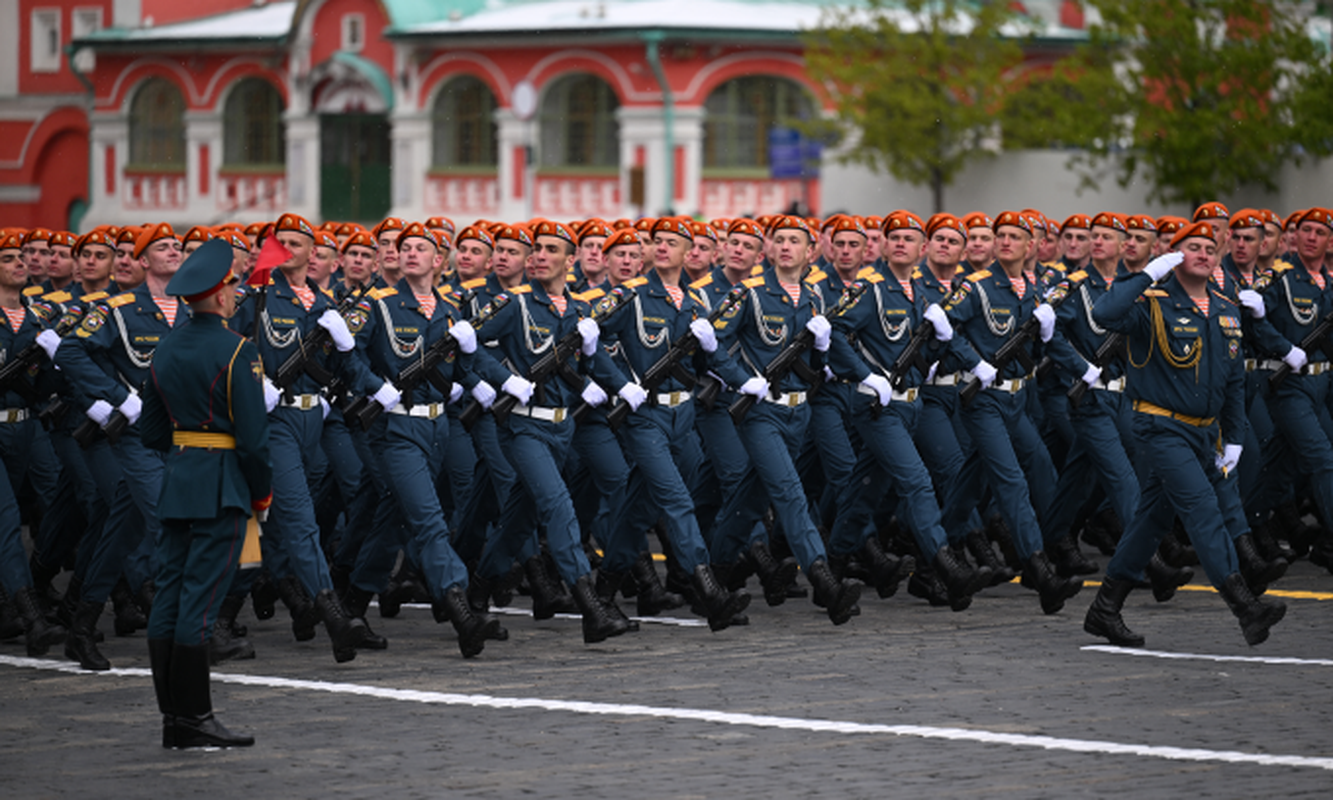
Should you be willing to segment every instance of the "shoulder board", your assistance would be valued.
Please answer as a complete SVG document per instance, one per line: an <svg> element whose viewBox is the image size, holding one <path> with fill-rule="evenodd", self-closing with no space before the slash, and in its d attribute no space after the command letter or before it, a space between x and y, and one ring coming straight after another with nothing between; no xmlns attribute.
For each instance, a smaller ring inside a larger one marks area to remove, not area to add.
<svg viewBox="0 0 1333 800"><path fill-rule="evenodd" d="M1143 296L1158 297L1168 297L1169 293L1164 290L1149 288L1143 294Z"/></svg>
<svg viewBox="0 0 1333 800"><path fill-rule="evenodd" d="M975 282L986 279L991 276L991 271L983 269L967 275L965 279L970 282Z"/></svg>
<svg viewBox="0 0 1333 800"><path fill-rule="evenodd" d="M1067 272L1067 266L1061 261L1055 260L1053 261L1041 262L1042 266L1061 272Z"/></svg>
<svg viewBox="0 0 1333 800"><path fill-rule="evenodd" d="M456 309L460 307L460 304L455 294L452 293L448 294L441 294L439 299Z"/></svg>
<svg viewBox="0 0 1333 800"><path fill-rule="evenodd" d="M1290 263L1281 259L1276 259L1272 267L1274 274L1293 269L1295 267Z"/></svg>
<svg viewBox="0 0 1333 800"><path fill-rule="evenodd" d="M329 288L324 287L320 287L320 291L329 298L337 300L333 291Z"/></svg>
<svg viewBox="0 0 1333 800"><path fill-rule="evenodd" d="M38 285L35 285L24 288L22 292L23 296L31 297L43 294L44 290L42 286Z"/></svg>
<svg viewBox="0 0 1333 800"><path fill-rule="evenodd" d="M872 266L867 266L862 268L857 272L855 277L858 279L866 279L873 275L878 274L878 271Z"/></svg>
<svg viewBox="0 0 1333 800"><path fill-rule="evenodd" d="M701 289L711 284L714 276L710 273L702 278L690 284L688 288L697 289Z"/></svg>
<svg viewBox="0 0 1333 800"><path fill-rule="evenodd" d="M1225 301L1231 305L1235 305L1236 301L1229 296L1213 287L1210 287L1210 292L1215 296Z"/></svg>
<svg viewBox="0 0 1333 800"><path fill-rule="evenodd" d="M113 308L117 308L124 305L134 302L134 293L125 293L111 298L106 303Z"/></svg>
<svg viewBox="0 0 1333 800"><path fill-rule="evenodd" d="M858 280L864 281L873 285L885 281L885 276L877 271L871 270L868 271L864 270L858 276Z"/></svg>
<svg viewBox="0 0 1333 800"><path fill-rule="evenodd" d="M466 281L461 284L461 288L470 290L482 287L486 285L486 277L482 277Z"/></svg>
<svg viewBox="0 0 1333 800"><path fill-rule="evenodd" d="M749 278L742 281L741 283L748 288L755 288L764 285L765 281L762 275Z"/></svg>
<svg viewBox="0 0 1333 800"><path fill-rule="evenodd" d="M571 293L572 298L579 301L589 303L603 296L605 293L601 288L595 288L585 292L579 293Z"/></svg>
<svg viewBox="0 0 1333 800"><path fill-rule="evenodd" d="M72 296L69 292L61 290L50 293L42 296L41 299L54 303L64 303L71 300ZM106 293L101 293L104 298Z"/></svg>
<svg viewBox="0 0 1333 800"><path fill-rule="evenodd" d="M505 293L512 294L526 294L531 292L532 288L530 284L521 284L512 288L504 290Z"/></svg>
<svg viewBox="0 0 1333 800"><path fill-rule="evenodd" d="M762 276L764 269L763 265L756 265L751 268L751 276Z"/></svg>
<svg viewBox="0 0 1333 800"><path fill-rule="evenodd" d="M574 283L578 282L579 278L573 271L567 273L566 280L567 284Z"/></svg>
<svg viewBox="0 0 1333 800"><path fill-rule="evenodd" d="M93 302L102 300L107 298L108 294L104 291L97 291L80 297L80 302Z"/></svg>
<svg viewBox="0 0 1333 800"><path fill-rule="evenodd" d="M443 296L448 294L455 293L451 283L447 282L436 287L442 297Z"/></svg>
<svg viewBox="0 0 1333 800"><path fill-rule="evenodd" d="M396 288L392 287L383 287L370 290L367 294L372 299L376 299L377 300L397 294Z"/></svg>
<svg viewBox="0 0 1333 800"><path fill-rule="evenodd" d="M636 288L647 283L648 279L646 277L640 276L624 282L621 285L627 288Z"/></svg>
<svg viewBox="0 0 1333 800"><path fill-rule="evenodd" d="M828 277L826 273L817 267L811 269L804 281L806 283L813 286L824 280Z"/></svg>
<svg viewBox="0 0 1333 800"><path fill-rule="evenodd" d="M688 294L695 302L701 305L704 305L704 301L701 293L698 293L693 291L689 291Z"/></svg>
<svg viewBox="0 0 1333 800"><path fill-rule="evenodd" d="M910 276L912 280L920 279L924 276L922 272L919 268L914 268Z"/></svg>
<svg viewBox="0 0 1333 800"><path fill-rule="evenodd" d="M1087 276L1086 270L1079 270L1078 271L1068 274L1068 279L1072 282L1076 282L1084 280Z"/></svg>

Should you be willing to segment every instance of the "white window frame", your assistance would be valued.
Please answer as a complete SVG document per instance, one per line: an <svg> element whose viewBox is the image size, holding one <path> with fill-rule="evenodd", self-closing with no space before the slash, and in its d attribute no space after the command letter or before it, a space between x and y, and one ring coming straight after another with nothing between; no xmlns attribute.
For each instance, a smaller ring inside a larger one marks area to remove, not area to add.
<svg viewBox="0 0 1333 800"><path fill-rule="evenodd" d="M365 45L366 35L365 15L361 13L347 13L341 17L341 44L340 49L345 52L358 53L362 51ZM359 36L352 36L355 31Z"/></svg>
<svg viewBox="0 0 1333 800"><path fill-rule="evenodd" d="M60 71L63 39L61 21L61 8L40 7L32 9L30 29L30 70L35 73L55 73ZM52 31L54 31L56 42L55 54L50 53L46 46Z"/></svg>
<svg viewBox="0 0 1333 800"><path fill-rule="evenodd" d="M71 40L77 39L103 29L103 9L99 7L75 7L71 14ZM74 58L74 65L77 70L86 73L95 69L95 55L92 49L85 47L76 52Z"/></svg>

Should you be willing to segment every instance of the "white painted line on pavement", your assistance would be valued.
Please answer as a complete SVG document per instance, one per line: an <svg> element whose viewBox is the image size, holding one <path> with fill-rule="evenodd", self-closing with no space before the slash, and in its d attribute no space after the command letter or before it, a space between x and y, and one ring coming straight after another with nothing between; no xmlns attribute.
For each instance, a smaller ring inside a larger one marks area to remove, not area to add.
<svg viewBox="0 0 1333 800"><path fill-rule="evenodd" d="M649 623L680 627L707 627L708 623L704 620L690 618L630 616L630 619L643 623ZM515 616L521 616L532 617L532 610L519 607L501 607L491 606L488 613ZM577 621L581 620L581 616L577 614L557 613L554 619L571 620ZM401 606L405 608L430 610L431 606L427 604L415 603L406 603Z"/></svg>
<svg viewBox="0 0 1333 800"><path fill-rule="evenodd" d="M1118 647L1110 645L1088 645L1080 648L1081 650L1103 652L1116 654L1178 660L1200 660L1220 662L1242 662L1281 665L1322 666L1333 666L1333 660L1325 659L1306 659L1287 657L1237 656L1170 652Z"/></svg>
<svg viewBox="0 0 1333 800"><path fill-rule="evenodd" d="M211 677L218 682L274 688L315 691L419 703L497 709L535 709L586 714L709 722L762 728L850 734L882 734L931 739L943 739L1081 753L1139 756L1172 760L1304 767L1333 771L1333 758L1186 748L994 732L984 730L914 725L891 725L734 713L712 710L528 698L511 698L400 689L356 684L213 672ZM0 665L103 676L152 677L149 669L114 669L103 672L86 672L73 663L0 655Z"/></svg>

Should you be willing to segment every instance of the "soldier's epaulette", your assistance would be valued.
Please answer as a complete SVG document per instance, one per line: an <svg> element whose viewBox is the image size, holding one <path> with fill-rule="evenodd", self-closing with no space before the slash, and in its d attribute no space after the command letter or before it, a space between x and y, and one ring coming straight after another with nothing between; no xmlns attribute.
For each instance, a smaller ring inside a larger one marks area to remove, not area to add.
<svg viewBox="0 0 1333 800"><path fill-rule="evenodd" d="M447 282L439 285L436 288L442 296L446 294L455 293L451 283Z"/></svg>
<svg viewBox="0 0 1333 800"><path fill-rule="evenodd" d="M42 295L45 290L42 286L38 285L25 287L22 292L23 296L31 298L32 297Z"/></svg>
<svg viewBox="0 0 1333 800"><path fill-rule="evenodd" d="M578 282L579 278L575 273L571 272L567 273L566 280L567 284L575 283Z"/></svg>
<svg viewBox="0 0 1333 800"><path fill-rule="evenodd" d="M1071 282L1076 283L1083 280L1087 277L1087 272L1084 270L1080 270L1067 274L1067 279Z"/></svg>
<svg viewBox="0 0 1333 800"><path fill-rule="evenodd" d="M470 290L479 288L485 286L487 278L483 277L467 280L459 285L463 289Z"/></svg>
<svg viewBox="0 0 1333 800"><path fill-rule="evenodd" d="M1041 262L1041 265L1047 268L1056 270L1063 273L1067 271L1067 266L1061 261L1055 260L1053 261Z"/></svg>
<svg viewBox="0 0 1333 800"><path fill-rule="evenodd" d="M857 280L872 284L876 284L885 281L884 275L877 271L869 268L865 268L857 276Z"/></svg>
<svg viewBox="0 0 1333 800"><path fill-rule="evenodd" d="M1154 288L1150 288L1144 291L1143 296L1158 297L1168 297L1169 293L1164 290Z"/></svg>
<svg viewBox="0 0 1333 800"><path fill-rule="evenodd" d="M437 287L437 293L440 299L447 303L456 309L460 307L460 302L457 295L452 292L446 292L442 290L442 287Z"/></svg>
<svg viewBox="0 0 1333 800"><path fill-rule="evenodd" d="M868 279L870 276L878 274L878 271L872 266L867 266L860 269L856 274L856 279Z"/></svg>
<svg viewBox="0 0 1333 800"><path fill-rule="evenodd" d="M688 294L693 300L693 301L702 305L704 304L702 293L698 293L694 291L689 291Z"/></svg>
<svg viewBox="0 0 1333 800"><path fill-rule="evenodd" d="M765 268L761 265L756 265L752 267L750 272L751 276L762 276Z"/></svg>
<svg viewBox="0 0 1333 800"><path fill-rule="evenodd" d="M581 293L571 293L571 297L576 300L583 302L590 303L604 296L605 292L600 288L594 288Z"/></svg>
<svg viewBox="0 0 1333 800"><path fill-rule="evenodd" d="M331 288L325 287L318 287L323 294L332 299L336 300L336 297L334 293Z"/></svg>
<svg viewBox="0 0 1333 800"><path fill-rule="evenodd" d="M372 289L366 294L372 299L379 300L397 294L396 288L392 287L382 287L380 288Z"/></svg>
<svg viewBox="0 0 1333 800"><path fill-rule="evenodd" d="M53 303L64 303L68 302L72 299L72 295L68 291L60 290L42 296L40 299Z"/></svg>
<svg viewBox="0 0 1333 800"><path fill-rule="evenodd" d="M532 289L531 284L520 284L509 289L505 289L504 292L510 294L524 294L531 293Z"/></svg>
<svg viewBox="0 0 1333 800"><path fill-rule="evenodd" d="M1278 273L1294 269L1294 265L1282 259L1276 259L1273 264L1272 269L1273 273Z"/></svg>
<svg viewBox="0 0 1333 800"><path fill-rule="evenodd" d="M107 301L107 305L113 308L117 308L124 305L134 302L134 294L132 293L126 293L112 297Z"/></svg>
<svg viewBox="0 0 1333 800"><path fill-rule="evenodd" d="M914 280L922 279L923 274L920 268L913 268L910 278Z"/></svg>
<svg viewBox="0 0 1333 800"><path fill-rule="evenodd" d="M966 276L966 281L974 283L978 281L983 280L991 276L991 271L984 269L972 273Z"/></svg>
<svg viewBox="0 0 1333 800"><path fill-rule="evenodd" d="M647 283L647 277L640 276L623 282L621 285L626 288L633 289L643 285Z"/></svg>
<svg viewBox="0 0 1333 800"><path fill-rule="evenodd" d="M764 285L765 281L762 275L759 276L748 278L741 282L742 285L748 288L755 288Z"/></svg>
<svg viewBox="0 0 1333 800"><path fill-rule="evenodd" d="M106 291L98 291L79 297L80 301L86 303L99 301L109 297Z"/></svg>
<svg viewBox="0 0 1333 800"><path fill-rule="evenodd" d="M817 267L811 269L804 280L807 285L813 286L824 280L828 277L826 273Z"/></svg>
<svg viewBox="0 0 1333 800"><path fill-rule="evenodd" d="M710 285L713 280L713 276L711 273L690 284L688 288L697 289L702 289Z"/></svg>

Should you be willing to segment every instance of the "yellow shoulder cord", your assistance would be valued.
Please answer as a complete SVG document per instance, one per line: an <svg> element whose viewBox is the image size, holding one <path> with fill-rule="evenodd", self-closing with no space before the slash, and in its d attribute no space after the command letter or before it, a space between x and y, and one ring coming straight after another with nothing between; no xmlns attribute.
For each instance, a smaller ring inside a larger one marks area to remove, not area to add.
<svg viewBox="0 0 1333 800"><path fill-rule="evenodd" d="M1191 348L1194 352L1186 357L1176 356L1170 347L1166 332L1164 319L1158 298L1150 298L1151 318L1154 334L1153 341L1161 352L1163 357L1172 368L1181 370L1194 368L1196 372L1196 384L1198 380L1198 366L1202 359L1203 342L1201 336L1195 339ZM1151 345L1149 353L1141 363L1135 363L1131 354L1130 359L1132 365L1136 368L1141 368L1147 364L1152 352Z"/></svg>

